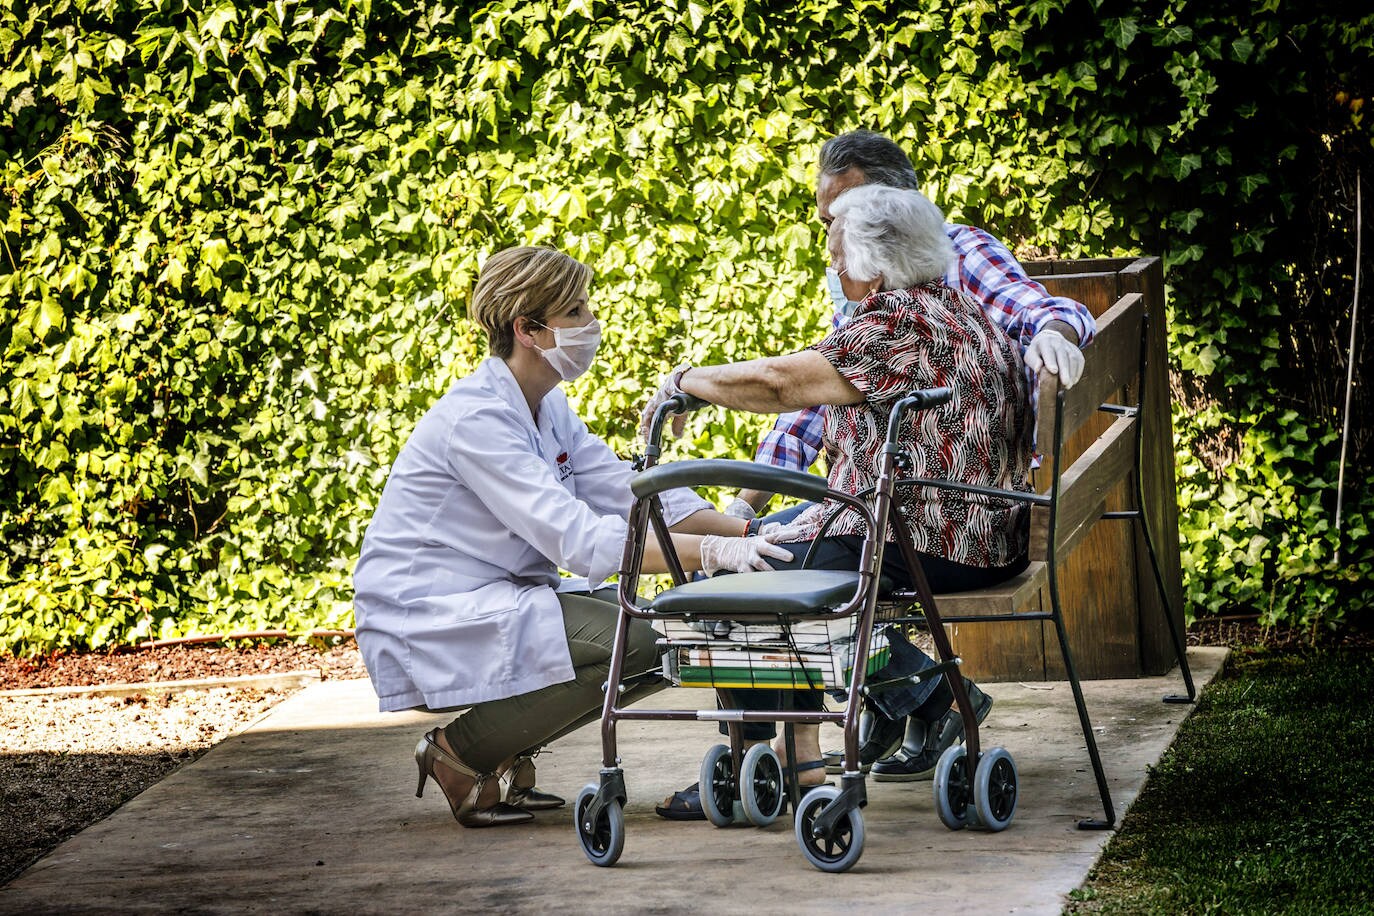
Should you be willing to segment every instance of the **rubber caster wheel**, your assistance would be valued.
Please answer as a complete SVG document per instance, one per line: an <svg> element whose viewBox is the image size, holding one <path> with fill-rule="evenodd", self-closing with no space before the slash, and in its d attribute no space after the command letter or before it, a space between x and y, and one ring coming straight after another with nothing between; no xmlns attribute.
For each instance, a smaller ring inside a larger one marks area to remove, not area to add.
<svg viewBox="0 0 1374 916"><path fill-rule="evenodd" d="M812 834L816 818L840 795L840 788L833 786L818 786L807 793L800 801L794 825L795 836L805 858L819 870L835 873L846 871L856 863L862 854L865 837L864 824L861 811L857 808L848 812L837 821L833 835L817 837Z"/></svg>
<svg viewBox="0 0 1374 916"><path fill-rule="evenodd" d="M785 797L783 773L779 758L768 744L758 744L748 750L741 763L740 788L743 817L756 826L763 827L773 823L781 812Z"/></svg>
<svg viewBox="0 0 1374 916"><path fill-rule="evenodd" d="M717 827L727 827L734 821L735 811L733 760L729 746L715 745L707 752L702 762L699 777L699 789L702 808L708 820Z"/></svg>
<svg viewBox="0 0 1374 916"><path fill-rule="evenodd" d="M625 834L624 816L621 802L617 800L602 808L593 824L586 814L599 789L598 784L590 783L581 790L576 798L574 810L575 814L574 823L583 852L593 864L604 867L612 866L617 862L623 851Z"/></svg>
<svg viewBox="0 0 1374 916"><path fill-rule="evenodd" d="M1013 758L1004 748L996 747L985 752L979 762L974 779L973 792L974 805L979 825L991 831L1001 831L1009 825L1014 815L1018 798L1017 773Z"/></svg>
<svg viewBox="0 0 1374 916"><path fill-rule="evenodd" d="M954 745L943 751L937 763L933 779L933 787L936 811L942 823L951 830L960 830L968 825L968 804L970 797L966 748L962 745Z"/></svg>

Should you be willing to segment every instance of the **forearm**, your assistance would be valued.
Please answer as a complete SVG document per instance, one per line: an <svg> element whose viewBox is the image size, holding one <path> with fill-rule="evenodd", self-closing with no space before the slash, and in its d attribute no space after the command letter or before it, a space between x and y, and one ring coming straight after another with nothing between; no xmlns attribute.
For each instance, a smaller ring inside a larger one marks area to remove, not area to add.
<svg viewBox="0 0 1374 916"><path fill-rule="evenodd" d="M715 366L691 367L677 379L680 389L706 401L732 409L761 413L779 413L824 404L855 404L864 398L822 355L812 349L789 355Z"/></svg>
<svg viewBox="0 0 1374 916"><path fill-rule="evenodd" d="M769 501L773 494L768 492L750 489L744 489L739 492L738 497L748 504L756 513L762 511Z"/></svg>
<svg viewBox="0 0 1374 916"><path fill-rule="evenodd" d="M701 535L674 533L672 537L674 548L683 570L687 572L694 572L701 569ZM656 537L651 536L646 538L641 571L650 574L660 574L669 572L668 564ZM739 520L732 520L735 528L739 528Z"/></svg>
<svg viewBox="0 0 1374 916"><path fill-rule="evenodd" d="M778 413L811 406L785 394L785 378L770 365L772 358L766 358L737 363L709 366L693 367L684 374L678 382L682 390L711 403L731 409L760 413Z"/></svg>
<svg viewBox="0 0 1374 916"><path fill-rule="evenodd" d="M712 534L729 537L740 537L746 534L743 529L747 523L741 519L726 515L713 509L706 509L692 513L669 529L675 534L704 535Z"/></svg>

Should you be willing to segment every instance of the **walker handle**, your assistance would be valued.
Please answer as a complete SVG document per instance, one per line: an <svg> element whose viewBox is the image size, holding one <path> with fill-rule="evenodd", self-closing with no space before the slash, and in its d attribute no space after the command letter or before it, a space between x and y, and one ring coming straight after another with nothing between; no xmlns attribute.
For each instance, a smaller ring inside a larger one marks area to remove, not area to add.
<svg viewBox="0 0 1374 916"><path fill-rule="evenodd" d="M888 431L884 451L896 454L898 433L904 414L909 410L924 410L947 403L952 398L953 390L947 386L915 391L898 400L890 410Z"/></svg>
<svg viewBox="0 0 1374 916"><path fill-rule="evenodd" d="M646 442L649 452L655 460L661 452L660 444L662 429L669 416L691 412L710 404L706 401L684 392L680 392L659 405L653 416Z"/></svg>

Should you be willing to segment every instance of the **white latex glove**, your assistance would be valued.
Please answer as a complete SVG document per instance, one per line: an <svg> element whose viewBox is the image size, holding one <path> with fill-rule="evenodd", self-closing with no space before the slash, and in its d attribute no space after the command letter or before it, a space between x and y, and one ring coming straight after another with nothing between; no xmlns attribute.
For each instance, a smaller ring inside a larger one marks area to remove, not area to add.
<svg viewBox="0 0 1374 916"><path fill-rule="evenodd" d="M691 366L685 365L677 368L664 377L659 388L646 404L641 413L640 436L647 441L648 435L654 414L660 405L669 399L683 392L678 384L681 377ZM684 432L687 414L683 413L673 416L670 422L670 434L675 438L680 438Z"/></svg>
<svg viewBox="0 0 1374 916"><path fill-rule="evenodd" d="M724 515L745 520L751 520L756 517L756 513L752 506L742 498L736 497L723 511Z"/></svg>
<svg viewBox="0 0 1374 916"><path fill-rule="evenodd" d="M1081 378L1084 362L1082 351L1056 330L1046 329L1037 333L1023 355L1026 366L1037 376L1042 369L1059 376L1060 384L1069 389Z"/></svg>
<svg viewBox="0 0 1374 916"><path fill-rule="evenodd" d="M762 525L758 534L773 543L793 543L808 540L806 526L788 523L773 522Z"/></svg>
<svg viewBox="0 0 1374 916"><path fill-rule="evenodd" d="M792 553L772 543L768 537L761 536L747 537L730 537L707 535L701 540L700 551L703 572L709 577L720 571L742 572L771 569L765 558L789 561L793 559Z"/></svg>

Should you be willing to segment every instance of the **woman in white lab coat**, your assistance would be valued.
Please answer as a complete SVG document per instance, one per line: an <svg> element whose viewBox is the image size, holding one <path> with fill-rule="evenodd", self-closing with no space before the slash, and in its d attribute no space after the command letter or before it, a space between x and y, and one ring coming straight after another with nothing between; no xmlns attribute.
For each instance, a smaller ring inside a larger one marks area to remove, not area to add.
<svg viewBox="0 0 1374 916"><path fill-rule="evenodd" d="M430 776L440 785L460 825L485 826L528 821L531 810L560 806L564 800L535 789L531 755L553 740L599 716L618 609L613 590L590 591L616 573L624 542L633 471L572 412L558 384L583 374L594 359L601 333L586 297L591 269L552 248L512 248L491 255L480 273L468 313L487 333L490 355L473 374L459 381L424 415L396 459L354 569L356 638L383 710L470 708L446 727L424 734L416 748L420 792ZM743 537L744 523L715 511L693 492L665 493L663 506L684 566L708 571L766 568L765 558L790 559L790 554L762 537ZM633 620L625 669L629 676L656 667L655 633L644 621ZM627 694L628 701L657 688L659 683L642 683ZM645 568L666 569L652 544ZM505 773L511 782L503 801L495 775ZM560 578L560 568L580 578Z"/></svg>

